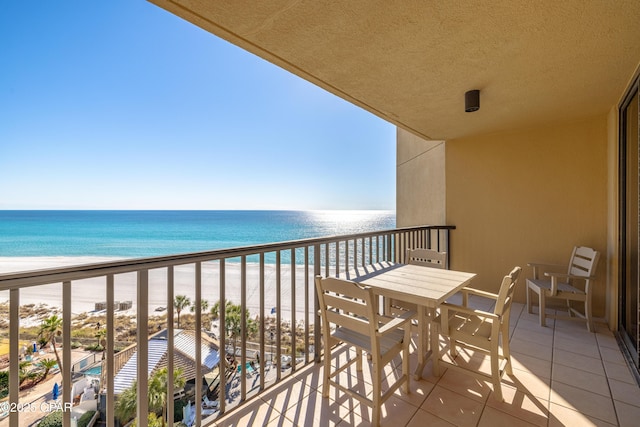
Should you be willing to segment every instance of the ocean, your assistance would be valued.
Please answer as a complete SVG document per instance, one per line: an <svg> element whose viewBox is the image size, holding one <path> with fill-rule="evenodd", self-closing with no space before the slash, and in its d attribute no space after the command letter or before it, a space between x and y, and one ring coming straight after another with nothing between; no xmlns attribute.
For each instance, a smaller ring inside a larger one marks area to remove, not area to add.
<svg viewBox="0 0 640 427"><path fill-rule="evenodd" d="M22 211L0 210L0 257L66 257L89 256L122 257L144 257L177 254L317 237L391 229L395 227L395 211L147 211L95 211L36 210Z"/></svg>

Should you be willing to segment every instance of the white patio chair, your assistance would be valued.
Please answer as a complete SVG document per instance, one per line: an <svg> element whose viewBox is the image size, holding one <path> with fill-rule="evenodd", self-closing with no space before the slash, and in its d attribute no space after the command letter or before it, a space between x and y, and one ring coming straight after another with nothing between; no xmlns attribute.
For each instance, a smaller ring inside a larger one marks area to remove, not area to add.
<svg viewBox="0 0 640 427"><path fill-rule="evenodd" d="M592 313L592 296L593 286L592 282L595 278L596 269L600 253L589 247L574 247L568 267L549 264L531 263L527 265L533 268L533 278L527 279L527 286L526 295L528 312L533 313L532 306L531 291L538 293L540 326L545 326L545 319L548 317L557 318L557 316L546 314L546 299L561 299L566 300L569 317L576 315L586 320L588 330L594 332ZM579 301L584 303L584 314L572 307L571 301ZM540 275L544 270L556 269L563 267L566 273L544 272L544 278Z"/></svg>
<svg viewBox="0 0 640 427"><path fill-rule="evenodd" d="M471 375L482 380L490 379L493 385L496 400L502 401L501 379L505 372L512 376L512 370L509 346L509 321L511 305L515 288L521 271L521 267L515 267L508 275L503 278L498 294L483 291L467 287L463 288L462 292L477 295L495 300L494 312L487 312L445 302L440 305L441 314L435 318L434 324L438 324L443 335L448 337L451 363L440 359L439 345L432 345L435 353L433 358L434 372L438 372L440 363L444 364L449 368ZM466 348L490 355L491 361L491 373L487 374L474 369L466 363L456 363L457 346Z"/></svg>
<svg viewBox="0 0 640 427"><path fill-rule="evenodd" d="M405 393L409 393L409 351L410 331L409 322L414 313L409 311L399 318L387 318L376 313L375 296L371 289L350 281L334 278L323 278L316 276L315 283L320 305L320 311L322 322L324 357L324 373L322 395L328 398L330 384L373 409L372 425L378 426L380 422L381 406L401 385ZM371 374L373 386L373 392L370 398L354 389L352 383L340 384L335 377L356 362L356 371L362 371L363 350L371 356ZM350 360L345 365L332 369L331 345L337 341L356 348L356 357ZM402 375L382 395L382 369L400 354L402 354Z"/></svg>

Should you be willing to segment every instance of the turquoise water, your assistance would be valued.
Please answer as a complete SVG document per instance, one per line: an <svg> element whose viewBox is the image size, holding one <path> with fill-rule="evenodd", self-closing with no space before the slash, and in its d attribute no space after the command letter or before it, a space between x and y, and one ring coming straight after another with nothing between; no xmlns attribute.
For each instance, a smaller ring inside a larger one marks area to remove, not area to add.
<svg viewBox="0 0 640 427"><path fill-rule="evenodd" d="M87 375L96 376L100 376L101 372L101 365L97 365L82 371L82 374Z"/></svg>
<svg viewBox="0 0 640 427"><path fill-rule="evenodd" d="M176 254L325 236L391 229L395 227L395 212L391 211L0 211L0 256L95 256L140 257Z"/></svg>

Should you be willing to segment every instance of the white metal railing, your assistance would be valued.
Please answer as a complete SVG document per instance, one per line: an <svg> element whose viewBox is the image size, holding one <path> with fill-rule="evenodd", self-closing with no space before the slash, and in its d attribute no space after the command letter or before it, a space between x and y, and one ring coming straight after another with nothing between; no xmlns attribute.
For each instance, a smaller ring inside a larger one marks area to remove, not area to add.
<svg viewBox="0 0 640 427"><path fill-rule="evenodd" d="M449 232L455 226L421 226L381 231L301 240L203 252L108 262L0 275L0 291L9 291L10 322L9 327L10 360L9 373L9 404L19 408L19 384L20 292L25 288L56 283L62 283L62 405L71 404L72 363L71 358L72 283L89 278L103 278L106 288L106 346L102 387L106 395L104 410L107 426L114 426L114 379L116 372L114 359L116 280L123 275L135 273L137 337L137 415L139 427L147 427L148 402L146 393L148 382L149 334L149 318L150 274L165 270L166 277L168 385L167 396L173 396L174 336L174 312L172 308L175 295L176 269L186 266L192 267L195 290L194 306L200 308L204 289L218 291L220 304L219 325L225 325L225 306L228 291L240 289L241 321L241 337L246 337L247 291L249 276L259 290L259 355L265 356L270 344L272 357L278 365L274 378L265 381L265 363L260 363L259 383L249 391L246 369L239 371L239 393L231 406L227 395L219 399L219 414L257 394L281 380L283 372L279 365L282 359L283 321L287 313L291 328L290 369L283 374L287 376L301 366L320 359L320 323L317 317L317 302L313 281L314 274L339 275L356 266L363 266L385 261L403 262L407 248L427 247L450 253ZM203 379L201 348L203 330L201 310L195 310L195 379ZM218 283L203 282L203 268L210 269L212 265L217 269ZM296 327L300 322L304 331L304 350L301 357L296 341ZM240 339L240 366L245 367L247 363L247 339ZM265 313L271 306L275 312L274 329L268 331ZM9 427L20 427L20 412L12 411L9 415ZM226 333L219 333L219 349L222 354L227 346ZM167 418L172 421L174 414L173 399L167 399ZM227 376L220 374L219 390L224 394L227 389ZM203 391L196 380L195 402L202 402ZM63 426L71 426L70 411L63 413ZM227 274L227 268L240 269L240 278ZM196 410L195 425L203 425L201 410ZM267 283L276 295L266 295ZM155 281L153 291L159 292ZM221 366L225 357L221 354Z"/></svg>

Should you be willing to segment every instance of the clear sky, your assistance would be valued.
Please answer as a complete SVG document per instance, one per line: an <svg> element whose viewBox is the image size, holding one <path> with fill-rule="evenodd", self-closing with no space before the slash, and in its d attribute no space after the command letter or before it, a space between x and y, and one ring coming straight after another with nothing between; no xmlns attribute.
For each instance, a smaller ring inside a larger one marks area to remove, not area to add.
<svg viewBox="0 0 640 427"><path fill-rule="evenodd" d="M395 209L395 127L361 109L143 0L76 1L40 1L5 2L0 13L0 209Z"/></svg>

